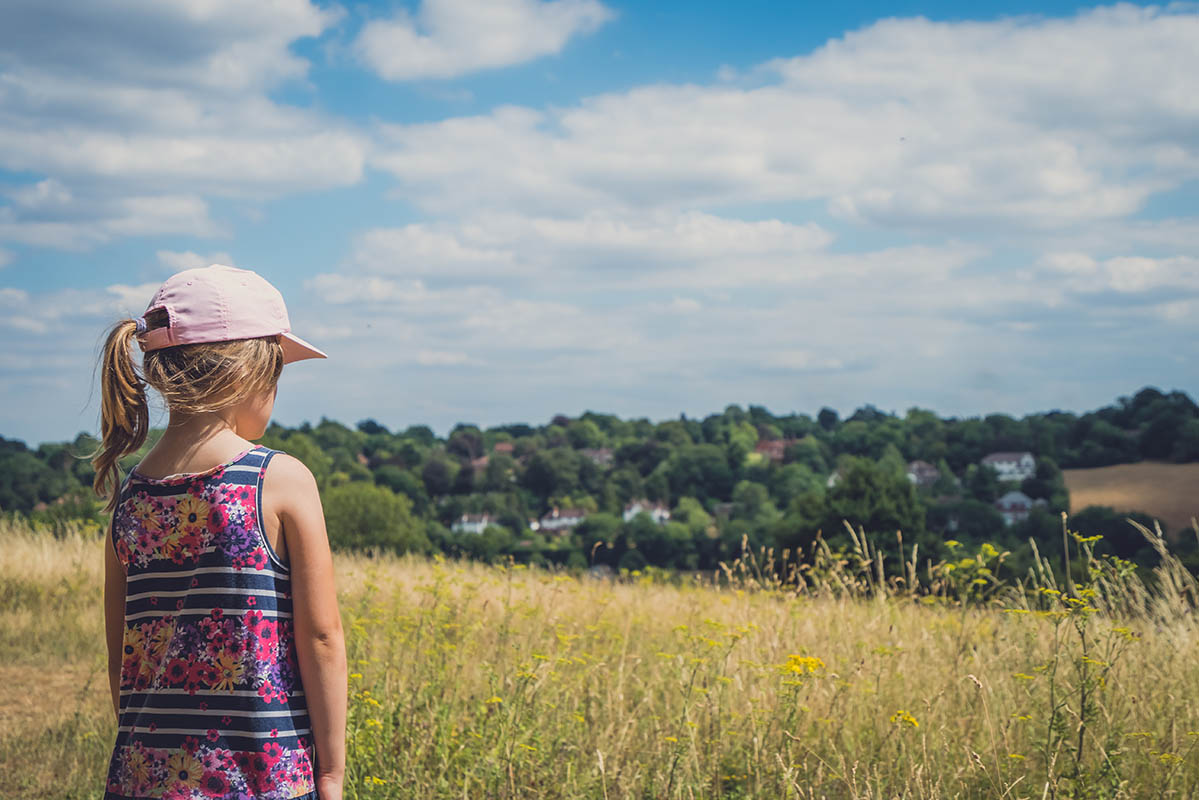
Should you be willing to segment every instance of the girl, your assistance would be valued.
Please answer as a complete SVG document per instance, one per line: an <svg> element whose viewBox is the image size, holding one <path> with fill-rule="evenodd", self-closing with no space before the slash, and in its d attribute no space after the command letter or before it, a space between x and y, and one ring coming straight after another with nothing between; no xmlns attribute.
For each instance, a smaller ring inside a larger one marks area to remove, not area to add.
<svg viewBox="0 0 1199 800"><path fill-rule="evenodd" d="M336 598L331 556L316 482L306 467L291 456L250 443L266 431L284 363L326 355L292 334L282 296L254 272L218 265L176 273L161 286L141 319L117 322L108 336L102 356L102 443L94 459L96 492L109 496L113 519L106 549L105 610L110 686L119 728L109 767L105 798L340 800L342 793L347 683L344 641ZM169 423L161 438L121 482L117 460L141 447L149 430L145 384L157 390L169 408ZM130 349L135 339L144 353L140 375Z"/></svg>

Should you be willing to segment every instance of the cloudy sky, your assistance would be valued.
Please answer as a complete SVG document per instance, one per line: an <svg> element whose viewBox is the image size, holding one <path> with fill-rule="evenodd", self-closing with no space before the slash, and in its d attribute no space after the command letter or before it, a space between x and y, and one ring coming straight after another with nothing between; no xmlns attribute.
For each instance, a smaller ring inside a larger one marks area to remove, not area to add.
<svg viewBox="0 0 1199 800"><path fill-rule="evenodd" d="M38 443L98 429L93 370L102 329L120 316L140 314L156 286L175 270L219 261L259 271L285 293L295 330L333 356L287 368L276 409L279 421L374 418L392 427L535 422L590 410L661 419L718 412L730 403L763 405L776 413L873 405L900 412L915 405L951 414L1094 408L1147 384L1199 392L1199 6L1101 6L985 0L964 6L958 2L812 3L589 0L429 0L338 4L305 0L8 0L0 11L0 434Z"/></svg>

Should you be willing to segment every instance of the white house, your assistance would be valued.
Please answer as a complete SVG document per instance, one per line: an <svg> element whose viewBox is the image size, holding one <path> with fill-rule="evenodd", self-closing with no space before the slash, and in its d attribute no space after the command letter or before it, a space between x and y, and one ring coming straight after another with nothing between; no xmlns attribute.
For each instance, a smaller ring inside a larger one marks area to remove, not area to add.
<svg viewBox="0 0 1199 800"><path fill-rule="evenodd" d="M659 502L651 502L645 499L637 499L624 506L622 517L625 522L629 522L640 513L644 512L650 515L654 522L660 525L670 519L670 512L667 506Z"/></svg>
<svg viewBox="0 0 1199 800"><path fill-rule="evenodd" d="M1006 526L1009 526L1027 520L1034 505L1034 501L1022 492L1018 491L1011 491L1001 497L993 504L1003 518Z"/></svg>
<svg viewBox="0 0 1199 800"><path fill-rule="evenodd" d="M542 531L560 531L572 528L580 523L588 513L584 510L576 508L560 509L556 506L540 518L538 529Z"/></svg>
<svg viewBox="0 0 1199 800"><path fill-rule="evenodd" d="M462 532L476 534L482 533L489 525L493 523L493 518L487 513L480 514L462 514L461 517L452 524L451 529L455 532Z"/></svg>
<svg viewBox="0 0 1199 800"><path fill-rule="evenodd" d="M929 462L921 460L911 461L907 466L907 476L910 482L921 488L925 488L934 485L940 477L940 472L938 468Z"/></svg>
<svg viewBox="0 0 1199 800"><path fill-rule="evenodd" d="M1036 470L1036 461L1031 452L996 452L988 455L982 459L981 464L995 469L1001 481L1021 481L1035 476Z"/></svg>
<svg viewBox="0 0 1199 800"><path fill-rule="evenodd" d="M590 459L599 466L605 467L612 466L614 455L611 448L586 448L581 451L583 455Z"/></svg>

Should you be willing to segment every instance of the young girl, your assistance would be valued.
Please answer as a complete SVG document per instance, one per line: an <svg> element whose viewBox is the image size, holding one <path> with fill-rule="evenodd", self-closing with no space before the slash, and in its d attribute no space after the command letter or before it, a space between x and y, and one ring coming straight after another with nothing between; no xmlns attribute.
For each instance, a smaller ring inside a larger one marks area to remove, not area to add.
<svg viewBox="0 0 1199 800"><path fill-rule="evenodd" d="M105 798L340 800L342 793L347 683L344 642L336 598L332 562L317 485L308 469L294 457L250 443L266 431L284 363L326 355L290 333L286 308L278 291L254 272L218 265L176 273L161 286L141 319L118 322L107 337L102 359L102 444L94 460L97 493L111 495L112 525L106 548L105 611L110 686L119 728L109 767ZM117 460L141 447L149 429L145 384L155 389L169 405L169 422L161 438L122 482ZM130 349L135 339L144 353L140 375Z"/></svg>

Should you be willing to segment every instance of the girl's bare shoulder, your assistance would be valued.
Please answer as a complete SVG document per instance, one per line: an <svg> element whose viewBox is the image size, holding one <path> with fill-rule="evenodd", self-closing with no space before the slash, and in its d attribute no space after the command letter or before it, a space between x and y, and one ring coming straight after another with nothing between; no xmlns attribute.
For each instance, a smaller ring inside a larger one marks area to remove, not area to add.
<svg viewBox="0 0 1199 800"><path fill-rule="evenodd" d="M293 510L305 510L313 506L319 509L320 502L318 485L311 471L304 463L295 457L279 451L269 461L263 475L263 505L264 513L285 514Z"/></svg>

